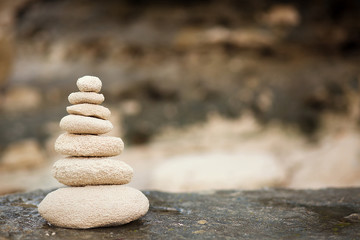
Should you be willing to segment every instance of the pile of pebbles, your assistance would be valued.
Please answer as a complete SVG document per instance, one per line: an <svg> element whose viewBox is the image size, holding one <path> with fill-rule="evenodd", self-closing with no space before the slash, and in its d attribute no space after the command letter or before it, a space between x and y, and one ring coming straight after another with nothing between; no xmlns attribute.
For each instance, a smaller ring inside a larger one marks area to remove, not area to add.
<svg viewBox="0 0 360 240"><path fill-rule="evenodd" d="M59 127L66 132L58 137L55 143L55 151L68 157L58 160L54 165L52 171L53 175L59 182L68 186L49 193L38 206L38 211L50 224L61 227L82 229L107 226L114 226L124 224L140 218L148 212L149 202L143 193L136 189L123 185L130 182L133 175L133 169L126 163L112 157L122 154L124 143L119 137L103 136L114 128L109 120L111 113L109 109L101 105L105 99L103 94L99 94L103 83L99 78L91 76L85 76L77 80L77 86L81 92L70 93L68 99L72 106L67 107L68 115L61 119Z"/></svg>

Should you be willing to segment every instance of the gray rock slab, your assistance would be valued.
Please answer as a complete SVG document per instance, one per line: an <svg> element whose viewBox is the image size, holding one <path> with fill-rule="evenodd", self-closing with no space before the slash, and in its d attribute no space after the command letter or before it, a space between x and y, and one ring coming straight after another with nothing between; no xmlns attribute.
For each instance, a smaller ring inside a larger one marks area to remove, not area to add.
<svg viewBox="0 0 360 240"><path fill-rule="evenodd" d="M342 189L300 190L271 189L252 191L220 191L176 194L152 191L144 191L150 202L150 209L147 215L138 220L123 226L83 230L65 229L48 225L37 212L37 206L49 191L35 191L27 193L7 195L0 198L0 240L7 239L161 239L360 239L360 188Z"/></svg>

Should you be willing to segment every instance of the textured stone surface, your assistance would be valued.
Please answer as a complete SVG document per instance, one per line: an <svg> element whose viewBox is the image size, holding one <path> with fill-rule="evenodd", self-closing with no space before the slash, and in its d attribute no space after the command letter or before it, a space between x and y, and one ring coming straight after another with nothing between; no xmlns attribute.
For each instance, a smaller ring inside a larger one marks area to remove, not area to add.
<svg viewBox="0 0 360 240"><path fill-rule="evenodd" d="M66 187L49 193L39 205L38 208L39 213L51 224L60 227L82 229L107 226L115 226L125 224L140 218L146 214L149 208L149 202L142 192L134 188L122 185L107 185L105 186Z"/></svg>
<svg viewBox="0 0 360 240"><path fill-rule="evenodd" d="M102 82L101 81L98 77L92 76L83 76L77 80L77 86L81 92L100 92L102 86Z"/></svg>
<svg viewBox="0 0 360 240"><path fill-rule="evenodd" d="M82 116L78 115L68 115L64 117L63 117L60 122L60 127L61 129L70 133L79 134L104 134L109 132L113 129L113 125L112 124L109 120L105 120L93 117Z"/></svg>
<svg viewBox="0 0 360 240"><path fill-rule="evenodd" d="M107 120L110 118L111 114L110 110L104 106L92 104L88 104L84 103L85 104L78 104L70 106L69 105L66 109L69 114L73 114L78 115L95 117Z"/></svg>
<svg viewBox="0 0 360 240"><path fill-rule="evenodd" d="M84 103L95 104L101 104L105 99L104 95L102 94L97 93L93 92L73 92L75 93L71 93L68 97L68 101L72 104L80 104Z"/></svg>
<svg viewBox="0 0 360 240"><path fill-rule="evenodd" d="M360 235L360 218L356 213L360 213L360 187L350 189L328 189L315 191L307 190L302 191L286 190L232 191L224 191L195 193L173 194L150 191L144 192L150 201L150 210L143 218L123 226L85 230L76 230L53 227L48 225L39 215L36 207L49 191L36 191L28 193L3 196L0 200L0 239L125 239L358 239Z"/></svg>
<svg viewBox="0 0 360 240"><path fill-rule="evenodd" d="M64 133L60 135L57 139L55 143L55 151L60 154L74 156L102 157L106 157L115 156L120 154L124 148L124 143L120 138L107 136L87 135L80 135Z"/></svg>
<svg viewBox="0 0 360 240"><path fill-rule="evenodd" d="M106 184L116 184L120 185L129 183L133 175L133 169L126 163L116 159L106 158L67 158L56 161L52 169L52 174L59 182L69 186L99 185Z"/></svg>

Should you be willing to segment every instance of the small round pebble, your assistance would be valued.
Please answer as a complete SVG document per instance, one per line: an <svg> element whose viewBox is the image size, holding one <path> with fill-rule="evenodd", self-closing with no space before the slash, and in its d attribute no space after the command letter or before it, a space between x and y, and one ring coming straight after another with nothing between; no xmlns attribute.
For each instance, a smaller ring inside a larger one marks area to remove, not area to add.
<svg viewBox="0 0 360 240"><path fill-rule="evenodd" d="M84 103L95 104L99 104L103 103L105 99L103 94L101 94L93 92L73 92L75 93L71 93L68 97L69 102L72 104L80 104Z"/></svg>
<svg viewBox="0 0 360 240"><path fill-rule="evenodd" d="M77 80L76 84L78 88L81 92L100 92L102 86L102 82L101 81L98 77L92 76L83 76Z"/></svg>
<svg viewBox="0 0 360 240"><path fill-rule="evenodd" d="M112 124L109 120L105 120L93 117L82 116L78 115L68 115L64 117L63 117L60 122L60 128L65 131L69 133L80 134L104 134L109 132L113 129L113 125Z"/></svg>
<svg viewBox="0 0 360 240"><path fill-rule="evenodd" d="M107 157L119 155L123 151L124 147L124 143L120 138L108 136L86 135L81 135L75 134L65 133L60 135L57 139L55 143L55 151L60 154L79 157Z"/></svg>
<svg viewBox="0 0 360 240"><path fill-rule="evenodd" d="M101 118L102 119L107 120L110 118L111 114L110 110L109 109L105 107L100 105L90 104L85 103L83 104L79 104L68 106L66 109L69 114L72 114L86 116Z"/></svg>
<svg viewBox="0 0 360 240"><path fill-rule="evenodd" d="M51 224L55 226L67 228L84 229L99 227L122 225L138 219L146 214L149 208L149 202L145 195L139 190L123 185L101 185L99 186L71 187L61 188L48 194L38 206L38 210L42 217L46 219Z"/></svg>
<svg viewBox="0 0 360 240"><path fill-rule="evenodd" d="M69 186L101 185L106 185L110 184L115 185L119 185L126 184L130 182L133 174L133 169L129 165L122 161L116 159L110 158L74 158L70 157L63 159L59 160L53 165L52 172L53 175L59 182Z"/></svg>

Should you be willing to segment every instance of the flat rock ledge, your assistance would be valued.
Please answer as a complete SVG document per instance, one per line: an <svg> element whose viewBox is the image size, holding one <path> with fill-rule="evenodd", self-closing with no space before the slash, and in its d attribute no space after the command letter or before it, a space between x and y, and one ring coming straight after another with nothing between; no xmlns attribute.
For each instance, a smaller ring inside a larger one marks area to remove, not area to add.
<svg viewBox="0 0 360 240"><path fill-rule="evenodd" d="M49 191L35 191L27 193L7 195L0 198L0 239L141 239L360 239L360 188L348 188L344 189L302 190L270 189L254 191L220 191L177 194L153 191L143 191L150 201L150 209L147 215L140 219L122 226L81 230L67 229L50 226L40 216L37 211L37 206Z"/></svg>

